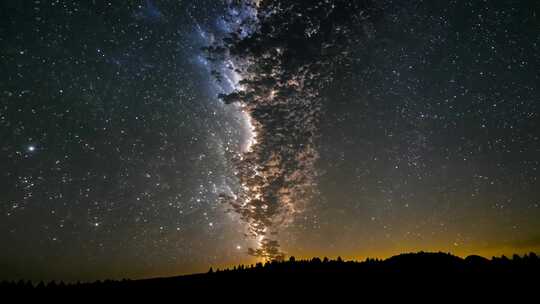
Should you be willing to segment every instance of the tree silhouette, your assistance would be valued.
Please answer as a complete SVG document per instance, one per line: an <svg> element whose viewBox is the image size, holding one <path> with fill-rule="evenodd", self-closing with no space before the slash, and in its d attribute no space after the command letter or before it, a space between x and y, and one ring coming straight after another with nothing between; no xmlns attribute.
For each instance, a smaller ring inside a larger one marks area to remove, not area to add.
<svg viewBox="0 0 540 304"><path fill-rule="evenodd" d="M233 290L239 286L243 288L258 290L263 286L288 286L296 289L314 291L312 286L319 286L342 292L343 286L352 282L358 286L374 288L381 287L390 290L409 284L428 287L447 288L456 282L463 282L462 288L474 287L473 291L479 291L481 286L492 288L498 284L509 290L514 287L523 291L525 287L535 283L540 271L540 261L534 252L523 256L513 255L511 260L504 256L488 259L473 255L463 259L447 253L418 252L398 255L384 260L367 258L364 262L344 261L340 256L334 260L315 258L303 260L291 257L286 261L274 261L247 266L239 265L231 269L215 270L210 266L208 273L168 278L162 278L145 280L99 281L92 283L69 283L52 281L46 284L42 282L34 286L28 281L4 282L0 283L0 290L20 292L44 290L62 293L72 291L90 291L117 290L133 292L141 290L170 289L181 291L185 293L204 292L211 290Z"/></svg>

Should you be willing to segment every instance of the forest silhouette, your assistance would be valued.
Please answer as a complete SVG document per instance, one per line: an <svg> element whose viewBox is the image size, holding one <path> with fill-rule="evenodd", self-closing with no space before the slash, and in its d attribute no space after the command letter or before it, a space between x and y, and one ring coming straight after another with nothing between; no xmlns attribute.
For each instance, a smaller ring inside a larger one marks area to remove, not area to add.
<svg viewBox="0 0 540 304"><path fill-rule="evenodd" d="M358 289L368 293L377 293L389 291L422 289L423 292L452 291L453 296L458 292L484 292L492 296L503 290L508 291L522 289L534 283L540 272L540 260L536 254L515 255L511 258L504 256L487 259L476 254L463 258L447 253L418 252L402 254L385 259L367 259L361 262L343 260L339 257L335 260L315 258L308 260L296 260L293 256L287 260L236 266L225 269L211 269L206 273L194 274L174 277L133 280L126 279L118 281L108 280L89 283L39 282L21 281L0 283L0 290L19 293L36 292L68 294L73 293L129 292L130 297L138 292L158 290L180 291L183 295L190 294L204 294L209 291L215 296L221 293L239 292L243 294L260 292L272 294L283 292L308 292L312 295L322 291L350 292Z"/></svg>

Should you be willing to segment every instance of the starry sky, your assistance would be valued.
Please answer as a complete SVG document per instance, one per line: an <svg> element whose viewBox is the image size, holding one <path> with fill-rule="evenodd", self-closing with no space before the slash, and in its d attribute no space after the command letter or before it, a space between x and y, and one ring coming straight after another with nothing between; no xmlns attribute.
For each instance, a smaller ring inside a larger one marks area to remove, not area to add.
<svg viewBox="0 0 540 304"><path fill-rule="evenodd" d="M294 76L287 83L294 96L272 89L259 104L229 103L224 96L254 87L241 85L243 79L253 79L252 62L236 53L213 60L203 48L218 45L234 31L242 38L251 36L257 29L240 21L257 16L256 6L232 9L224 1L206 0L60 1L6 0L0 6L0 279L64 280L68 281L163 276L205 271L209 268L257 261L278 255L303 257L322 256L352 258L385 257L407 251L440 250L460 255L479 254L488 256L540 250L540 90L540 7L536 1L383 1L367 2L367 13L360 13L362 39L348 44L347 62L320 91ZM305 56L288 52L286 47L272 52L275 58ZM332 6L331 0L318 3Z"/></svg>

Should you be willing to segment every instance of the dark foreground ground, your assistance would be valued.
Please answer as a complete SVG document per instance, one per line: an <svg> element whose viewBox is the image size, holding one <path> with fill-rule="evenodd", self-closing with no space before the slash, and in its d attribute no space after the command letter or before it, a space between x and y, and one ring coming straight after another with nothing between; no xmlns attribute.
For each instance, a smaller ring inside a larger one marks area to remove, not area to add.
<svg viewBox="0 0 540 304"><path fill-rule="evenodd" d="M353 299L426 297L432 302L441 302L449 299L466 302L473 296L484 300L502 297L513 302L534 296L537 302L540 298L540 259L533 253L523 256L504 257L488 259L477 256L470 256L464 259L445 253L427 253L421 252L395 256L385 260L375 260L369 259L363 262L345 262L340 259L335 260L319 259L296 261L292 258L287 261L236 267L226 270L211 270L207 273L175 277L139 280L108 281L80 284L47 283L32 284L28 282L5 282L0 285L3 294L11 293L25 295L32 294L87 295L92 296L110 294L118 294L124 297L136 297L143 294L156 296L171 295L183 298L194 295L200 300L208 298L221 298L256 301L272 297L290 295L315 298L319 295L347 295L348 299Z"/></svg>

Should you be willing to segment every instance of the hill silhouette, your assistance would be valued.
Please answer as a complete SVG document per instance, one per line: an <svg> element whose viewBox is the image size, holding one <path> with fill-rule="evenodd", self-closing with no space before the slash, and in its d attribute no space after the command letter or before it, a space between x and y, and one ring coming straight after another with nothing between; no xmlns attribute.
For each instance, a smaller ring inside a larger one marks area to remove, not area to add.
<svg viewBox="0 0 540 304"><path fill-rule="evenodd" d="M308 260L296 260L293 256L286 261L274 261L246 266L242 265L227 269L210 270L206 273L164 278L113 281L109 280L90 283L67 284L54 282L34 284L25 281L0 283L0 289L4 291L19 292L35 291L37 292L82 293L127 291L130 296L142 291L165 290L180 292L184 295L193 294L203 295L209 292L214 296L231 293L245 294L262 292L271 294L287 291L306 292L313 295L324 290L341 293L361 290L365 293L379 293L409 290L424 290L421 292L451 291L454 296L457 292L484 292L492 296L502 291L524 290L533 285L540 272L540 260L534 252L523 256L515 255L511 258L503 256L490 259L475 255L462 258L446 253L419 252L402 254L385 259L367 259L361 262L353 261L344 261L339 257L335 260L315 258Z"/></svg>

